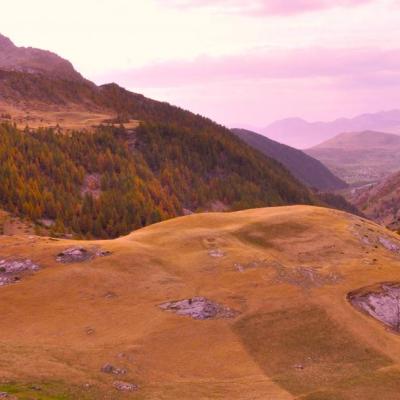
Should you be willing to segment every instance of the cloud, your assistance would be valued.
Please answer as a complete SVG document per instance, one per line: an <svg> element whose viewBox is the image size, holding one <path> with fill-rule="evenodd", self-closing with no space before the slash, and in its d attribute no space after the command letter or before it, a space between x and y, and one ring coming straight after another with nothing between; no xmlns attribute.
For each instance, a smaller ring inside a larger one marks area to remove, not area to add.
<svg viewBox="0 0 400 400"><path fill-rule="evenodd" d="M324 10L337 7L351 7L358 6L372 2L373 0L158 0L159 3L173 7L186 9L191 8L208 8L216 11L228 13L243 14L255 16L276 15L286 16L315 11Z"/></svg>
<svg viewBox="0 0 400 400"><path fill-rule="evenodd" d="M349 80L367 76L364 83L368 85L368 78L376 83L381 77L385 84L392 76L397 78L400 73L400 49L383 50L375 48L338 49L307 48L288 51L274 52L261 51L218 57L201 57L192 61L171 61L146 66L141 68L110 72L99 79L105 81L111 78L129 87L144 88L152 88L193 86L193 84L207 84L211 82L225 82L294 79L335 77Z"/></svg>

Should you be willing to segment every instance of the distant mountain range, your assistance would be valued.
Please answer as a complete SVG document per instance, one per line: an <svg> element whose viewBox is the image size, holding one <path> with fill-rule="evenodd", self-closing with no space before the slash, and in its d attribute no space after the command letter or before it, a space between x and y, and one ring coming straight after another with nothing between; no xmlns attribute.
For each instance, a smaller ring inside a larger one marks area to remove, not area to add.
<svg viewBox="0 0 400 400"><path fill-rule="evenodd" d="M346 132L357 132L369 130L400 134L400 110L393 110L360 115L353 118L342 118L327 122L308 122L300 118L290 118L277 121L259 131L264 135L279 142L296 148L303 149L315 146L333 137L338 134Z"/></svg>
<svg viewBox="0 0 400 400"><path fill-rule="evenodd" d="M323 191L341 189L348 187L346 183L337 177L326 167L319 161L300 150L293 148L270 139L260 134L248 130L240 129L231 129L237 136L252 147L260 151L267 156L272 158L283 164L295 177L308 186Z"/></svg>
<svg viewBox="0 0 400 400"><path fill-rule="evenodd" d="M336 175L348 183L355 185L362 185L379 181L391 174L400 170L400 136L387 133L371 131L363 131L365 132L347 133L342 133L327 141L304 151L309 155L317 159L323 163Z"/></svg>

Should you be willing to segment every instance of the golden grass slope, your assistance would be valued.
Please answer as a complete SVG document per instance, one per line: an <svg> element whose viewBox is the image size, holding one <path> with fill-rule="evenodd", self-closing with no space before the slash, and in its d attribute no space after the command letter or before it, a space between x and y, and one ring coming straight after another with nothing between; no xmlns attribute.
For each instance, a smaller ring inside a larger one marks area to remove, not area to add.
<svg viewBox="0 0 400 400"><path fill-rule="evenodd" d="M29 258L44 268L17 284L0 288L1 321L0 338L0 391L14 392L18 399L197 399L346 400L365 399L398 400L400 391L400 338L349 305L346 299L347 292L378 282L400 280L400 256L380 246L367 245L363 235L388 237L397 242L396 236L379 226L351 215L329 209L304 206L293 206L250 210L233 213L199 214L178 218L148 227L113 241L81 242L22 236L0 237L0 258L15 256ZM203 296L241 312L237 318L199 321L160 310L158 305L167 301L193 297ZM55 261L55 254L77 243L86 246L96 245L111 251L113 255L79 264L60 264ZM111 384L115 379L139 384L140 390L130 394L116 391ZM115 377L102 373L99 368L107 362L129 371L125 376ZM219 249L225 257L211 257L209 251Z"/></svg>

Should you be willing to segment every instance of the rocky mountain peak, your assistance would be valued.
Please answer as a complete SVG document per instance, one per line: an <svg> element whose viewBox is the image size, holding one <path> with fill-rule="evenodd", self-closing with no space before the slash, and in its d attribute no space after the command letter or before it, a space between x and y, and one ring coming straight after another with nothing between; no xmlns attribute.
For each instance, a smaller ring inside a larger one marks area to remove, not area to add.
<svg viewBox="0 0 400 400"><path fill-rule="evenodd" d="M70 62L51 52L30 47L18 47L8 38L0 33L0 69L8 71L15 71L33 74L39 74L54 78L72 81L80 81L84 79L74 68Z"/></svg>
<svg viewBox="0 0 400 400"><path fill-rule="evenodd" d="M1 34L0 35L0 51L7 49L15 48L15 46L13 42L7 37Z"/></svg>

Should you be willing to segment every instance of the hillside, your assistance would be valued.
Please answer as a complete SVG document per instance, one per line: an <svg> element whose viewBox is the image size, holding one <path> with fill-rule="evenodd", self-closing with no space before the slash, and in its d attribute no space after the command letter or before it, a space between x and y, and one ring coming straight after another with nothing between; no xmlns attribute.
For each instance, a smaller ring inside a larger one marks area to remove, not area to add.
<svg viewBox="0 0 400 400"><path fill-rule="evenodd" d="M14 259L31 261L22 265L35 266L33 272L13 273L20 279L14 284L0 286L2 317L0 364L0 392L7 392L10 399L82 400L97 399L236 399L313 400L318 399L363 400L397 400L400 389L400 349L393 306L390 291L398 286L399 238L380 226L351 215L327 209L302 206L245 210L237 213L201 214L178 218L148 227L113 241L78 242L30 236L20 237L0 237L0 253L4 272ZM87 261L69 263L65 250L75 246L83 246L89 252L77 251ZM381 300L374 319L359 308L376 298Z"/></svg>
<svg viewBox="0 0 400 400"><path fill-rule="evenodd" d="M390 229L399 230L400 226L400 173L397 172L384 179L380 182L370 185L366 185L352 190L347 193L346 196L349 201L356 206L367 216L373 220L390 228Z"/></svg>
<svg viewBox="0 0 400 400"><path fill-rule="evenodd" d="M349 184L359 185L376 182L399 170L400 168L400 136L386 133L371 131L363 131L365 132L347 133L343 133L319 145L304 151L309 155L319 160L327 166L331 171Z"/></svg>
<svg viewBox="0 0 400 400"><path fill-rule="evenodd" d="M343 132L357 132L369 130L380 131L391 133L400 134L400 110L393 110L374 113L364 114L351 118L340 118L336 120L327 122L309 122L299 118L290 118L277 121L260 131L263 134L271 138L280 142L296 148L305 149L319 144Z"/></svg>
<svg viewBox="0 0 400 400"><path fill-rule="evenodd" d="M8 38L0 34L0 69L10 71L16 71L34 74L50 76L54 78L66 79L70 81L83 81L83 77L75 70L70 62L51 52L33 48L18 47Z"/></svg>
<svg viewBox="0 0 400 400"><path fill-rule="evenodd" d="M267 205L271 206L300 203L318 203L317 199L279 164L254 151L227 133L212 130L201 132L171 125L143 124L133 132L120 128L104 127L91 134L72 133L67 136L50 129L30 132L20 131L7 123L0 126L0 158L2 166L0 173L0 204L4 209L22 217L27 217L36 222L49 221L53 235L75 234L81 237L95 237L106 238L120 236L140 227L189 212L197 212L203 210L234 210Z"/></svg>
<svg viewBox="0 0 400 400"><path fill-rule="evenodd" d="M309 187L324 191L328 190L343 189L348 185L334 175L319 161L309 156L301 151L274 141L262 135L246 130L238 129L231 130L242 140L254 148L257 149L267 156L276 160L283 164L297 179Z"/></svg>
<svg viewBox="0 0 400 400"><path fill-rule="evenodd" d="M0 111L0 158L2 166L0 173L0 208L49 229L51 234L59 236L72 235L81 238L114 238L144 226L180 215L202 211L220 211L291 204L323 204L303 185L296 180L282 165L245 145L227 129L206 118L167 104L149 99L139 94L132 93L114 84L98 86L82 78L68 62L53 54L41 50L18 48L8 39L0 37Z"/></svg>

